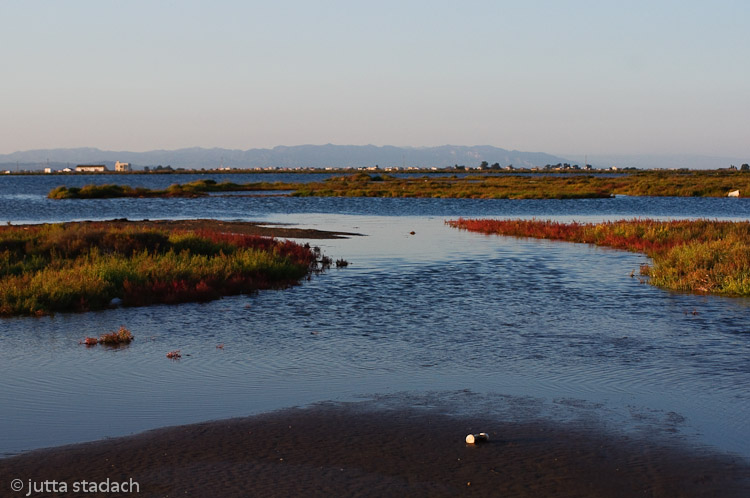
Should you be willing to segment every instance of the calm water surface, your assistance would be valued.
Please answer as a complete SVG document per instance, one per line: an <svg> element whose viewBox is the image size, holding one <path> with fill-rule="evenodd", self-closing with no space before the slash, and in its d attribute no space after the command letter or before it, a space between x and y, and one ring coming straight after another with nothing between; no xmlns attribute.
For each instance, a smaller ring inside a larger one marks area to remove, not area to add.
<svg viewBox="0 0 750 498"><path fill-rule="evenodd" d="M450 229L443 220L460 216L527 217L586 220L644 216L750 219L748 199L655 199L622 197L608 200L541 201L246 198L50 201L44 196L61 178L0 177L0 216L11 223L117 218L144 219L201 217L276 222L361 233L361 237L316 242L328 256L350 260L351 267L322 274L291 289L225 298L211 303L108 310L98 312L0 320L0 456L29 449L128 434L156 427L250 414L324 400L352 400L403 393L438 400L466 391L485 400L482 410L501 410L496 396L511 396L540 406L538 414L559 419L587 417L624 431L648 430L750 457L750 321L750 300L668 293L628 277L646 258L640 255L581 245L486 236ZM117 349L79 347L78 340L115 329L125 324L137 337L130 346ZM181 361L166 360L165 353L178 348L183 354ZM185 181L172 176L157 181Z"/></svg>

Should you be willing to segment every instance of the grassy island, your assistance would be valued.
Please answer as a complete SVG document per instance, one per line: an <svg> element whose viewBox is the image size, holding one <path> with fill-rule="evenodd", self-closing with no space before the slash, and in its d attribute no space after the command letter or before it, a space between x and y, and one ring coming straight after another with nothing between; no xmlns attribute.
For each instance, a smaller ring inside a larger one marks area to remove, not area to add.
<svg viewBox="0 0 750 498"><path fill-rule="evenodd" d="M442 177L397 178L387 175L371 175L364 173L353 175L333 177L324 182L310 183L298 185L292 195L299 196L372 197L441 198L527 199L543 199L550 198L559 199L611 197L611 193L598 187L586 176L574 177L520 176L514 175L492 176L478 175L458 178L454 176Z"/></svg>
<svg viewBox="0 0 750 498"><path fill-rule="evenodd" d="M320 257L319 250L295 243L271 238L206 230L187 231L112 225L92 222L0 227L0 315L41 315L59 311L81 311L106 308L117 298L126 306L213 300L221 296L289 286L330 264L330 258Z"/></svg>
<svg viewBox="0 0 750 498"><path fill-rule="evenodd" d="M275 184L264 182L241 184L230 182L218 183L211 179L204 179L182 184L174 184L165 189L151 189L143 187L132 187L124 185L109 184L101 185L87 185L83 187L70 187L60 186L48 192L48 198L55 199L94 199L132 197L137 198L170 197L198 197L205 196L211 193L222 192L280 190L279 186L284 184Z"/></svg>
<svg viewBox="0 0 750 498"><path fill-rule="evenodd" d="M644 253L653 260L653 266L643 265L641 273L648 276L651 284L672 290L735 296L750 296L750 222L728 222L701 220L660 221L648 220L626 220L593 224L567 223L532 220L501 220L460 219L446 222L453 227L488 234L540 238L592 244Z"/></svg>
<svg viewBox="0 0 750 498"><path fill-rule="evenodd" d="M384 174L361 173L332 177L324 181L307 183L263 182L240 184L229 182L218 183L209 179L174 185L162 190L118 185L88 185L80 188L60 186L49 192L48 197L55 199L81 199L127 197L199 197L219 192L266 191L290 191L292 196L359 197L471 198L502 199L550 199L605 198L615 195L700 197L722 197L738 189L741 197L750 191L750 173L723 171L672 170L667 171L642 171L619 175L535 173L517 174L476 174L463 177L426 175L421 177L399 178Z"/></svg>
<svg viewBox="0 0 750 498"><path fill-rule="evenodd" d="M163 197L199 197L219 192L266 191L290 191L290 196L345 197L402 197L425 198L493 198L497 199L592 198L611 197L611 193L592 184L588 177L552 178L539 176L532 179L520 176L482 177L467 177L463 178L447 177L397 178L386 175L361 174L333 177L323 182L301 183L266 182L239 184L229 182L217 183L212 180L201 180L184 184L175 184L163 190L115 185L88 185L80 188L60 186L49 192L48 197L54 199L92 199L130 197L144 198Z"/></svg>

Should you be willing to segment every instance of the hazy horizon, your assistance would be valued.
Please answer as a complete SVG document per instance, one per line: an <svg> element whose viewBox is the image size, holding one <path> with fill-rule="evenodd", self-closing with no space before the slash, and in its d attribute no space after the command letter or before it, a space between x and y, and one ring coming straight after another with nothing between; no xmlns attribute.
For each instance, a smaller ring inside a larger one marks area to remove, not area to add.
<svg viewBox="0 0 750 498"><path fill-rule="evenodd" d="M0 154L42 149L93 147L104 150L141 152L195 147L245 150L302 144L339 144L411 147L430 147L448 144L486 144L510 150L541 152L583 161L583 156L650 155L692 155L750 158L748 135L750 37L745 36L750 4L738 1L589 2L585 1L516 3L485 1L382 2L370 6L337 1L311 2L146 2L108 3L87 0L70 3L14 2L3 6L5 24L0 40L11 49L4 54Z"/></svg>
<svg viewBox="0 0 750 498"><path fill-rule="evenodd" d="M155 166L160 164L191 168L216 167L224 166L234 168L274 167L317 168L327 167L372 166L378 164L384 166L450 167L454 164L477 166L485 160L491 163L512 164L518 167L529 167L560 163L591 164L596 168L631 167L642 169L666 168L713 169L726 168L732 165L739 166L749 161L744 158L680 154L670 155L607 155L599 154L569 157L542 152L510 150L486 145L469 146L461 145L444 145L436 147L410 146L406 147L362 145L320 144L281 145L271 148L235 149L192 147L168 150L162 149L146 151L115 151L92 148L37 149L0 155L0 166L17 168L22 165L33 170L51 166L108 163L113 166L116 161L130 162L135 166Z"/></svg>

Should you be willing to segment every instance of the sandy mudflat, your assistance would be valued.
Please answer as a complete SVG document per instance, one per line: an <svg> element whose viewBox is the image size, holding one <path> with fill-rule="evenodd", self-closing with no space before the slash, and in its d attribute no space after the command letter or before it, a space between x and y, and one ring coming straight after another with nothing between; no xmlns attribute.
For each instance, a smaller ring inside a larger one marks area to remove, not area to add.
<svg viewBox="0 0 750 498"><path fill-rule="evenodd" d="M429 409L366 409L359 405L324 404L304 409L291 409L258 416L162 429L128 437L32 452L0 461L0 496L24 496L28 491L10 492L10 484L16 477L26 481L58 480L71 484L77 481L125 481L133 479L141 489L137 496L241 497L246 496L591 496L602 497L750 496L750 467L744 459L678 444L658 443L654 438L592 432L591 427L541 422L511 422L453 417ZM473 447L463 442L466 433L488 431L491 442Z"/></svg>

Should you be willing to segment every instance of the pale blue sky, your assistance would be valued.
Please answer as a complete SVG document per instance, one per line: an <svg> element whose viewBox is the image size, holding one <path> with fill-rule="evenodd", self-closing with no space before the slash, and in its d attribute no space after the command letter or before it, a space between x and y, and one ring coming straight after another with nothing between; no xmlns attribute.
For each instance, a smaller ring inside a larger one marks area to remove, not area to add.
<svg viewBox="0 0 750 498"><path fill-rule="evenodd" d="M0 79L0 154L29 149L89 146L112 150L172 149L192 146L238 148L327 143L414 146L487 144L512 149L571 155L615 153L640 154L692 153L750 158L750 1L703 1L371 1L72 1L6 1L0 2L2 75Z"/></svg>

